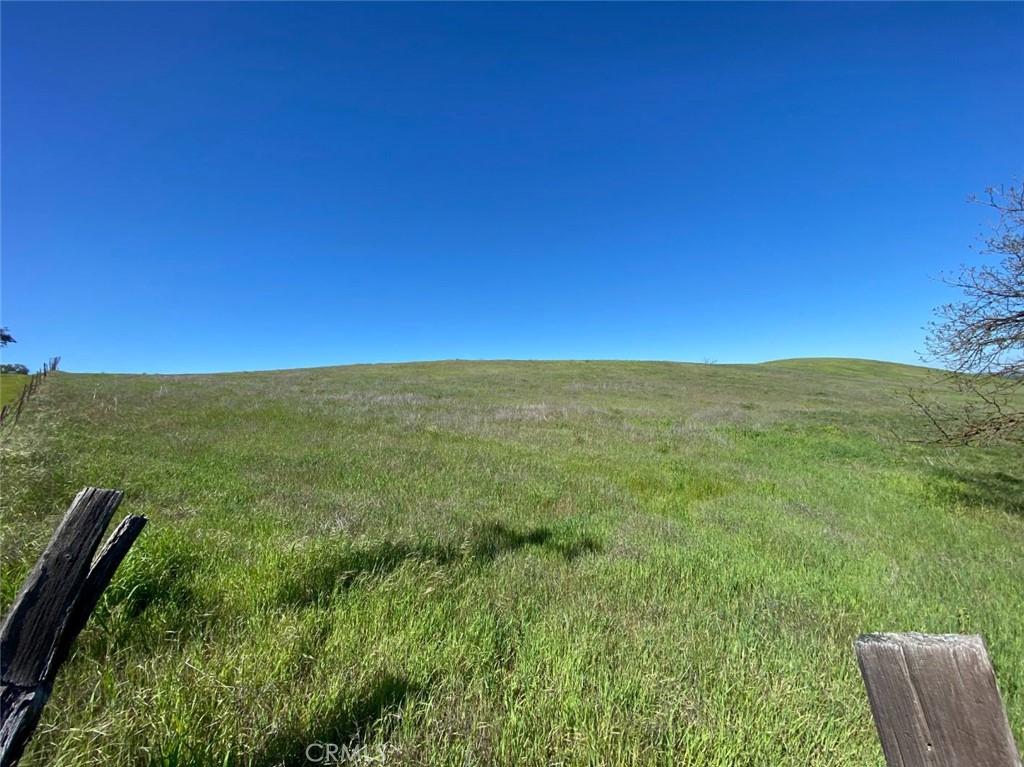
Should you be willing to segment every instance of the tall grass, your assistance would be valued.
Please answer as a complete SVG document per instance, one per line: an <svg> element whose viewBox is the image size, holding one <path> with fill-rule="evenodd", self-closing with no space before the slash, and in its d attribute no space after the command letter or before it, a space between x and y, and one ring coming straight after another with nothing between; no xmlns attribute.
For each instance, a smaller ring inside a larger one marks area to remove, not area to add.
<svg viewBox="0 0 1024 767"><path fill-rule="evenodd" d="M308 744L327 741L394 764L883 764L851 646L858 633L877 630L982 633L988 644L1018 742L1024 732L1024 480L1020 448L942 448L909 441L920 429L895 391L921 379L921 369L857 361L819 360L740 366L651 363L429 363L211 376L112 376L57 374L44 386L3 444L2 603L5 608L75 492L86 484L124 489L126 509L152 519L108 591L60 678L24 764L303 765Z"/></svg>

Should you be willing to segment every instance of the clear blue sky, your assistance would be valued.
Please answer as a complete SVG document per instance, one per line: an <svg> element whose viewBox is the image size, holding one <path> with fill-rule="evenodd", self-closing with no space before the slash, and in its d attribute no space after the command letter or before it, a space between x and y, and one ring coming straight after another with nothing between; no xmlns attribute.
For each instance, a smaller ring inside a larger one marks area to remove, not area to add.
<svg viewBox="0 0 1024 767"><path fill-rule="evenodd" d="M219 371L448 358L604 358L742 362L799 356L850 356L914 362L933 306L956 295L930 278L967 260L987 213L964 198L1024 170L1024 4L594 4L2 3L2 319L18 340L4 359L36 366L60 353L68 370L121 372Z"/></svg>

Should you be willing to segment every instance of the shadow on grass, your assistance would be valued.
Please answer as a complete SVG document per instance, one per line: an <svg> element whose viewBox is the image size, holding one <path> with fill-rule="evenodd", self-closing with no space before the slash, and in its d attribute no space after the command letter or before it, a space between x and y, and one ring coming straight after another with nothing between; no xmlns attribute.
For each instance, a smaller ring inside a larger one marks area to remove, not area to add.
<svg viewBox="0 0 1024 767"><path fill-rule="evenodd" d="M944 480L950 496L957 502L970 506L987 506L1020 516L1024 516L1024 478L999 471L995 472L966 471L945 469L938 472L939 476Z"/></svg>
<svg viewBox="0 0 1024 767"><path fill-rule="evenodd" d="M283 605L301 607L311 605L330 598L335 591L348 589L358 581L383 578L407 561L434 561L440 564L447 564L452 558L451 552L422 546L413 546L388 542L368 548L343 551L321 550L317 548L302 553L301 559L290 566L277 591L277 601Z"/></svg>
<svg viewBox="0 0 1024 767"><path fill-rule="evenodd" d="M535 528L525 533L519 533L499 523L489 522L477 528L471 538L472 544L471 549L474 557L489 562L506 553L530 546L537 546L558 553L567 561L572 561L584 554L601 553L602 547L595 538L588 536L576 539L562 540L549 527L543 526Z"/></svg>
<svg viewBox="0 0 1024 767"><path fill-rule="evenodd" d="M530 547L538 547L557 553L570 562L585 554L600 553L602 548L599 542L591 537L565 539L556 535L550 528L543 526L520 532L498 522L488 522L473 527L463 545L452 544L445 546L423 544L417 545L387 542L363 549L336 550L332 546L314 547L300 554L301 559L288 567L276 595L279 605L306 606L328 599L338 590L345 590L368 580L382 579L408 562L426 562L441 566L456 566L465 562L491 563L504 555Z"/></svg>
<svg viewBox="0 0 1024 767"><path fill-rule="evenodd" d="M386 674L361 690L354 691L351 699L336 709L319 717L307 727L287 730L274 737L264 751L255 756L252 763L260 767L325 763L324 757L335 754L334 763L359 760L359 757L376 758L380 756L379 747L366 745L371 742L385 743L398 720L396 715L406 701L422 693L423 689L398 676Z"/></svg>

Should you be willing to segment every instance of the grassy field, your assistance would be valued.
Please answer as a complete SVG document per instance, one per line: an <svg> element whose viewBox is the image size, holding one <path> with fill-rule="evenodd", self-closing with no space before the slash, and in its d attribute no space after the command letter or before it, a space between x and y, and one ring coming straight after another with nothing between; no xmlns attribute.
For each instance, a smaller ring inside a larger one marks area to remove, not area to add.
<svg viewBox="0 0 1024 767"><path fill-rule="evenodd" d="M749 366L616 362L450 362L199 376L55 375L36 394L19 424L3 436L2 605L5 609L76 491L87 484L124 489L123 513L145 513L151 522L124 564L62 673L24 764L305 765L307 744L330 741L391 764L512 764L883 765L852 647L857 634L870 631L981 632L987 641L1018 743L1024 733L1024 454L1019 448L945 448L911 442L920 427L896 393L927 375L920 368L854 360L793 360Z"/></svg>
<svg viewBox="0 0 1024 767"><path fill-rule="evenodd" d="M23 388L28 384L31 376L25 375L6 373L0 373L0 406L7 405L12 406L16 404Z"/></svg>

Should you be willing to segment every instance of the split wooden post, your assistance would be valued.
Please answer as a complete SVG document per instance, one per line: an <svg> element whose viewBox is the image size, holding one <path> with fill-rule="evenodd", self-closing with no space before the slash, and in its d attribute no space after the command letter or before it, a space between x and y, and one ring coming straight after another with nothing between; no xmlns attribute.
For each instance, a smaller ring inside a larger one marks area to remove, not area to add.
<svg viewBox="0 0 1024 767"><path fill-rule="evenodd" d="M142 516L128 516L115 528L95 562L93 558L101 538L122 498L122 492L87 487L78 494L24 584L0 627L0 767L16 764L36 725L51 691L59 667L69 656L72 644L84 625L114 573L148 520Z"/></svg>
<svg viewBox="0 0 1024 767"><path fill-rule="evenodd" d="M985 644L981 636L909 634L872 634L859 637L855 646L878 734L889 767L1022 767Z"/></svg>

